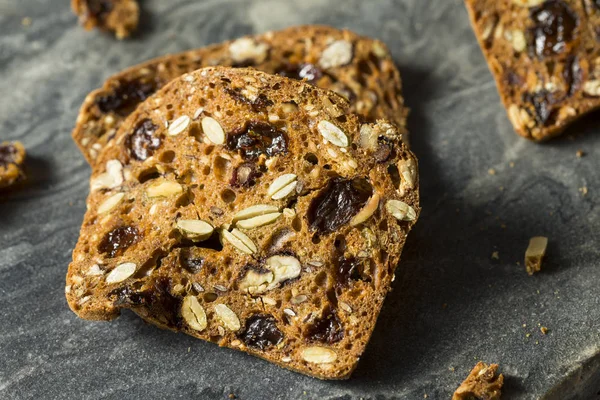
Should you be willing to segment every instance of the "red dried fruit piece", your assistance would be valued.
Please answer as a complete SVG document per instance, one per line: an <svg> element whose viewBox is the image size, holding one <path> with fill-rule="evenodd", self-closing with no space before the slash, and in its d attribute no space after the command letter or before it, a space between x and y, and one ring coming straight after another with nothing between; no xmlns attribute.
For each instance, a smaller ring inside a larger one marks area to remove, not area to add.
<svg viewBox="0 0 600 400"><path fill-rule="evenodd" d="M534 114L533 116L539 124L544 126L547 125L553 121L555 117L555 109L552 107L557 101L553 93L545 90L541 90L534 93L523 93L523 103L529 103L533 108Z"/></svg>
<svg viewBox="0 0 600 400"><path fill-rule="evenodd" d="M125 145L127 148L130 156L137 160L142 161L146 159L153 154L154 150L158 149L161 144L161 138L153 135L158 128L158 126L153 124L152 120L148 119L144 119L138 123L133 132L133 133L126 137Z"/></svg>
<svg viewBox="0 0 600 400"><path fill-rule="evenodd" d="M322 234L330 233L335 231L340 227L349 222L364 206L373 193L372 187L364 178L356 178L351 180L342 178L333 178L328 183L326 187L312 200L307 212L307 216L310 228Z"/></svg>
<svg viewBox="0 0 600 400"><path fill-rule="evenodd" d="M132 81L124 81L109 95L100 97L96 100L96 104L102 113L114 112L122 116L127 116L134 110L136 106L150 96L157 90L157 86L156 82L143 82L136 80Z"/></svg>
<svg viewBox="0 0 600 400"><path fill-rule="evenodd" d="M304 336L310 340L328 344L332 344L338 342L344 338L344 329L342 323L334 310L327 308L323 313L321 317L314 320L312 324L308 325Z"/></svg>
<svg viewBox="0 0 600 400"><path fill-rule="evenodd" d="M351 281L364 280L361 269L362 269L362 262L354 257L346 258L341 255L337 261L335 279L336 277L336 288L343 288L348 286Z"/></svg>
<svg viewBox="0 0 600 400"><path fill-rule="evenodd" d="M263 110L267 107L273 105L273 102L267 98L264 94L260 94L253 100L251 100L242 94L240 88L232 89L225 86L224 91L234 99L239 102L247 104L251 106L255 112L259 112Z"/></svg>
<svg viewBox="0 0 600 400"><path fill-rule="evenodd" d="M306 79L308 83L315 84L323 75L323 71L313 64L309 63L294 64L286 63L274 72L278 75L294 79L301 80Z"/></svg>
<svg viewBox="0 0 600 400"><path fill-rule="evenodd" d="M230 184L235 187L241 187L239 186L250 187L255 185L256 181L262 174L254 163L250 162L246 162L239 165L234 171L231 179Z"/></svg>
<svg viewBox="0 0 600 400"><path fill-rule="evenodd" d="M263 350L269 347L278 345L283 339L284 335L277 327L275 318L273 316L266 314L264 315L260 314L249 317L246 322L246 326L243 332L239 336L240 338L247 346Z"/></svg>
<svg viewBox="0 0 600 400"><path fill-rule="evenodd" d="M17 149L16 148L13 144L9 143L5 145L0 145L0 167L4 167L15 162L15 157L17 153Z"/></svg>
<svg viewBox="0 0 600 400"><path fill-rule="evenodd" d="M100 21L104 21L113 8L113 2L110 0L85 0L89 16L96 19Z"/></svg>
<svg viewBox="0 0 600 400"><path fill-rule="evenodd" d="M231 150L238 150L242 156L247 159L256 159L263 154L269 157L280 154L287 153L288 140L285 133L270 125L262 122L252 121L247 123L242 129L229 133L227 141L227 147Z"/></svg>
<svg viewBox="0 0 600 400"><path fill-rule="evenodd" d="M530 45L534 54L541 58L545 56L562 53L566 48L568 43L574 39L574 34L578 24L578 17L563 0L549 0L530 10L530 17L535 24L528 30L531 36L531 41Z"/></svg>
<svg viewBox="0 0 600 400"><path fill-rule="evenodd" d="M201 257L196 257L192 255L188 248L183 248L180 253L179 259L181 267L185 269L189 272L195 274L200 272L205 263L205 259Z"/></svg>
<svg viewBox="0 0 600 400"><path fill-rule="evenodd" d="M105 235L98 246L98 250L102 253L107 253L111 258L122 254L129 247L140 239L140 237L138 229L132 226L121 226L112 230Z"/></svg>

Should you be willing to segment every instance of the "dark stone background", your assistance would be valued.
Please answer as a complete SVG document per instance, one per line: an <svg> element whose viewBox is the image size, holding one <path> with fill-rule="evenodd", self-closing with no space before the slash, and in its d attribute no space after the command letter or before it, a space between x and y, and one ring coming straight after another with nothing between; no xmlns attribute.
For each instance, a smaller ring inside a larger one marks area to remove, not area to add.
<svg viewBox="0 0 600 400"><path fill-rule="evenodd" d="M600 130L596 113L571 128L564 137L539 145L517 137L512 131L460 0L256 0L145 0L141 33L132 40L119 42L107 35L80 29L65 0L0 0L0 139L21 139L29 150L30 186L0 198L0 397L4 399L155 399L224 399L232 392L240 399L422 399L447 399L478 360L500 363L506 378L505 399L600 399L600 200ZM84 96L112 73L149 58L240 36L302 23L327 23L379 38L389 45L403 75L413 147L420 159L423 214L411 236L395 283L371 342L351 381L325 382L292 373L250 356L148 326L129 312L113 323L95 323L77 319L64 300L64 278L84 212L90 170L69 136ZM521 261L530 236L547 235L551 242L542 274L527 276ZM22 17L31 17L31 27L21 26ZM547 336L540 334L539 323L550 330ZM589 191L586 197L577 189L586 186ZM575 157L579 148L587 154L582 158Z"/></svg>

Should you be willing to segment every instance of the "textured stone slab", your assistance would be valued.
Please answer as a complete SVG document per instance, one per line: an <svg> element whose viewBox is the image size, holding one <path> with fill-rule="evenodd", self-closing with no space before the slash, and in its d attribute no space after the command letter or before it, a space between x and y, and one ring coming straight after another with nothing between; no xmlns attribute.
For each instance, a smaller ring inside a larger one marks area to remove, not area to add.
<svg viewBox="0 0 600 400"><path fill-rule="evenodd" d="M538 146L515 136L505 114L460 0L415 0L345 1L345 9L337 9L335 0L293 2L285 0L145 1L141 35L131 41L117 42L109 36L81 30L66 3L53 0L0 0L0 139L19 139L29 148L31 186L0 201L0 397L10 399L45 398L169 398L224 399L232 392L242 399L423 399L447 399L479 359L499 363L506 378L505 393L509 399L595 399L600 388L600 201L600 130L596 113L570 129L566 137ZM124 67L167 52L174 52L255 32L309 22L333 24L380 38L389 45L403 73L406 101L412 112L409 121L413 147L421 160L423 213L410 241L405 260L367 351L351 381L322 382L280 369L255 358L146 325L128 313L112 324L81 321L69 311L63 293L65 272L84 212L90 170L69 137L78 108L86 93L100 85L104 78ZM551 241L542 273L528 277L522 264L529 236L546 235ZM31 17L30 27L21 26L22 17ZM543 336L539 324L550 330ZM578 189L588 187L586 197Z"/></svg>

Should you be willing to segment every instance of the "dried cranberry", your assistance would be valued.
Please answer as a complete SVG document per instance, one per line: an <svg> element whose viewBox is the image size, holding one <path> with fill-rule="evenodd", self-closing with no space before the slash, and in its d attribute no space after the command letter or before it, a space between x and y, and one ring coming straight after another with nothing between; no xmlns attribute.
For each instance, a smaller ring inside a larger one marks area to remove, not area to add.
<svg viewBox="0 0 600 400"><path fill-rule="evenodd" d="M569 56L566 61L565 66L563 73L563 77L567 86L567 95L571 96L577 91L582 80L582 70L579 64L579 59L575 56Z"/></svg>
<svg viewBox="0 0 600 400"><path fill-rule="evenodd" d="M90 17L98 19L100 21L104 21L113 8L113 4L111 0L85 0L87 6L88 12Z"/></svg>
<svg viewBox="0 0 600 400"><path fill-rule="evenodd" d="M326 309L321 317L314 320L314 322L307 327L304 336L311 341L317 341L323 343L332 344L340 341L344 336L344 331L343 326L335 310Z"/></svg>
<svg viewBox="0 0 600 400"><path fill-rule="evenodd" d="M540 5L531 9L530 16L534 24L529 30L532 40L531 44L533 52L539 57L548 56L561 53L565 50L567 43L573 40L575 30L578 25L578 18L564 1L560 0L548 0Z"/></svg>
<svg viewBox="0 0 600 400"><path fill-rule="evenodd" d="M15 159L15 155L17 154L17 150L15 146L13 144L9 143L5 145L0 145L0 167L4 167L8 165L9 164L14 163Z"/></svg>
<svg viewBox="0 0 600 400"><path fill-rule="evenodd" d="M275 318L270 315L262 315L254 315L247 319L245 329L240 335L240 337L247 346L263 350L269 347L278 345L283 339L283 334L277 327Z"/></svg>
<svg viewBox="0 0 600 400"><path fill-rule="evenodd" d="M320 233L328 233L333 232L343 225L349 222L362 208L371 196L373 191L371 186L365 179L357 178L351 180L342 178L333 178L328 183L326 187L312 200L307 213L308 222L312 230L316 230Z"/></svg>
<svg viewBox="0 0 600 400"><path fill-rule="evenodd" d="M392 156L394 151L394 147L390 140L384 137L378 137L378 144L376 149L373 155L374 159L379 163L385 162Z"/></svg>
<svg viewBox="0 0 600 400"><path fill-rule="evenodd" d="M137 242L140 238L138 229L132 226L121 226L112 230L105 235L98 246L98 250L102 253L107 253L110 258L123 254L123 253L128 247Z"/></svg>
<svg viewBox="0 0 600 400"><path fill-rule="evenodd" d="M127 136L125 143L129 153L135 160L143 161L153 154L154 150L158 149L161 144L161 138L153 135L158 128L158 126L153 124L152 120L148 119L145 119L140 121L134 129L133 133Z"/></svg>
<svg viewBox="0 0 600 400"><path fill-rule="evenodd" d="M180 253L179 259L181 267L194 274L200 272L205 263L205 259L201 257L196 257L189 252L191 251L187 248L183 248Z"/></svg>
<svg viewBox="0 0 600 400"><path fill-rule="evenodd" d="M154 82L143 82L136 80L132 81L124 81L108 95L97 98L96 103L101 112L106 113L111 112L115 112L120 115L125 116L131 113L137 106L140 103L156 91L158 85Z"/></svg>
<svg viewBox="0 0 600 400"><path fill-rule="evenodd" d="M234 99L239 102L241 102L250 105L255 112L259 112L269 106L273 105L273 102L267 98L264 94L260 94L253 100L251 100L242 94L240 88L232 89L225 86L224 91Z"/></svg>
<svg viewBox="0 0 600 400"><path fill-rule="evenodd" d="M172 295L169 290L171 283L168 278L161 278L154 282L152 287L141 290L137 290L127 286L116 289L110 292L109 296L114 297L114 304L117 306L131 307L133 308L143 306L148 313L158 319L162 320L166 319L168 327L177 327L181 324L178 314L181 304L181 299Z"/></svg>
<svg viewBox="0 0 600 400"><path fill-rule="evenodd" d="M319 68L313 64L308 63L294 64L286 63L274 72L281 76L282 76L294 79L301 80L306 79L309 84L314 84L323 76L323 72Z"/></svg>
<svg viewBox="0 0 600 400"><path fill-rule="evenodd" d="M243 157L249 159L255 159L263 154L269 157L287 152L288 140L286 136L283 132L268 124L256 121L252 121L247 123L242 129L233 132L228 135L227 146L230 150L238 150Z"/></svg>
<svg viewBox="0 0 600 400"><path fill-rule="evenodd" d="M232 186L237 187L243 186L248 187L255 185L256 181L262 174L254 163L250 162L240 164L234 171L230 183Z"/></svg>
<svg viewBox="0 0 600 400"><path fill-rule="evenodd" d="M362 264L359 260L354 257L346 259L343 255L338 258L336 265L336 272L335 276L336 280L336 288L342 288L347 287L351 281L355 281L363 279L361 272Z"/></svg>
<svg viewBox="0 0 600 400"><path fill-rule="evenodd" d="M552 93L545 90L541 90L534 93L523 93L523 101L530 104L534 110L534 117L538 123L544 126L548 125L552 121L555 114L553 106L557 100Z"/></svg>

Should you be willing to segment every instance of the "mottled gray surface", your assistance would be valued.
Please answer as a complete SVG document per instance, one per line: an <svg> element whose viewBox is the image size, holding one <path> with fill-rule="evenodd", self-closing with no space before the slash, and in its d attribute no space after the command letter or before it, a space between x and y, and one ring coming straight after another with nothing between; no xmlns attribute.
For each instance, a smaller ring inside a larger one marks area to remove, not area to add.
<svg viewBox="0 0 600 400"><path fill-rule="evenodd" d="M31 186L0 199L0 399L106 398L149 399L176 398L223 399L232 392L242 399L422 399L447 399L477 360L500 363L506 377L506 399L568 399L572 393L580 399L599 399L600 386L600 200L600 131L597 113L571 129L568 136L539 146L517 137L512 131L470 27L461 0L371 0L237 1L145 0L142 32L133 40L118 43L109 36L80 29L65 0L0 0L0 139L21 139L30 151ZM111 74L147 58L236 37L302 23L326 23L380 38L390 46L403 74L407 104L412 108L409 126L421 167L423 213L408 245L393 293L389 297L369 347L351 381L324 382L289 372L247 355L148 326L129 312L113 323L95 323L77 319L64 301L64 277L85 208L89 169L69 137L80 104L86 94ZM528 278L521 263L529 236L549 235L550 246L543 273ZM20 25L24 16L33 18L30 28ZM549 327L549 335L541 335L538 324ZM585 197L577 190L585 185L590 192ZM587 155L576 159L578 148Z"/></svg>

